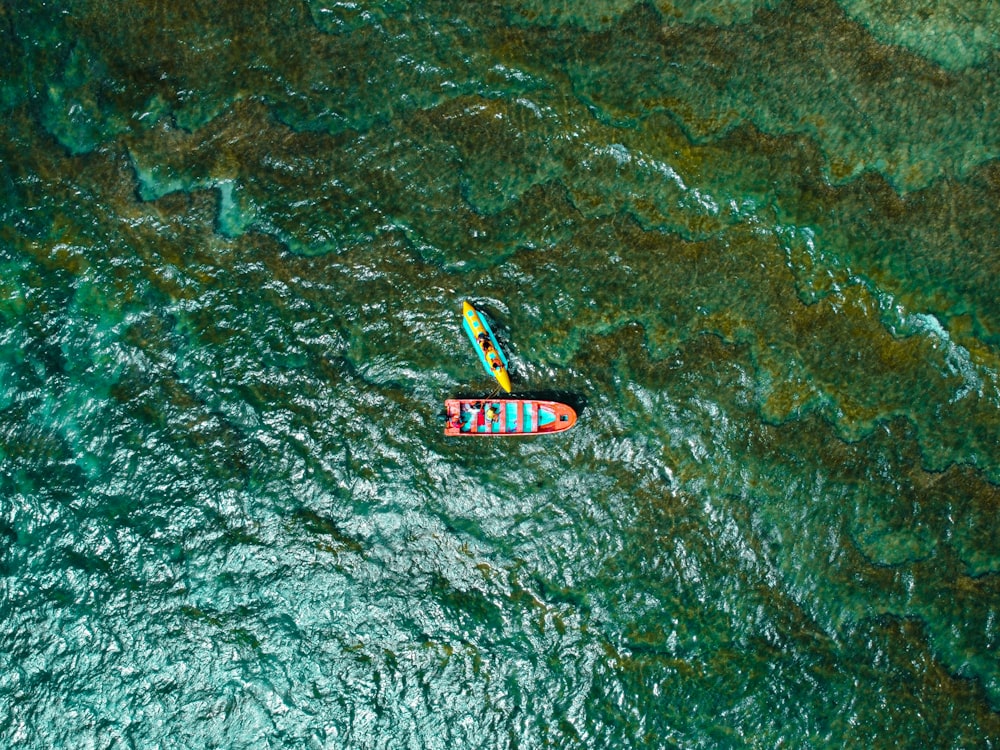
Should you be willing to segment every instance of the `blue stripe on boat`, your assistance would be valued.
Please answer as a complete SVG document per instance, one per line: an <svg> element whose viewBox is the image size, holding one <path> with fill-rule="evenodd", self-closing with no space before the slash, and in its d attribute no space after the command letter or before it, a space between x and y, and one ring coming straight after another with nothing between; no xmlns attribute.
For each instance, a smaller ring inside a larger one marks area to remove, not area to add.
<svg viewBox="0 0 1000 750"><path fill-rule="evenodd" d="M485 317L477 311L478 317L492 342L495 349L505 369L509 369L508 362L503 351L499 345L498 341Z"/></svg>

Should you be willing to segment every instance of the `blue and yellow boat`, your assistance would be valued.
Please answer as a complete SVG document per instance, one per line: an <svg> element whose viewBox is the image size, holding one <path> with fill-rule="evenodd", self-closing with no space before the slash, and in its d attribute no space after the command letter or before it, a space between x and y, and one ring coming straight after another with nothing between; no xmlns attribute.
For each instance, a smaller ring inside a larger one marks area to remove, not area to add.
<svg viewBox="0 0 1000 750"><path fill-rule="evenodd" d="M497 380L499 384L508 394L511 390L511 384L508 369L508 362L485 318L479 314L469 302L465 301L463 305L463 326L479 356L481 362L486 371Z"/></svg>

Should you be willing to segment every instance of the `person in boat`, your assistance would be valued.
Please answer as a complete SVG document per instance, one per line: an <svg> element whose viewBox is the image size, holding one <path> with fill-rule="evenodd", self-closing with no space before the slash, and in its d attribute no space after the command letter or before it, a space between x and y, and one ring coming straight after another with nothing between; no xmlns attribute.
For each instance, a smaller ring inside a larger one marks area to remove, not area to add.
<svg viewBox="0 0 1000 750"><path fill-rule="evenodd" d="M451 412L450 417L448 423L448 427L457 429L462 427L462 423L459 411L455 410L456 411Z"/></svg>
<svg viewBox="0 0 1000 750"><path fill-rule="evenodd" d="M494 371L498 371L502 369L503 365L498 359L493 361L492 367Z"/></svg>
<svg viewBox="0 0 1000 750"><path fill-rule="evenodd" d="M492 349L492 343L489 338L487 334L484 332L480 333L477 339L482 348L484 352Z"/></svg>
<svg viewBox="0 0 1000 750"><path fill-rule="evenodd" d="M477 402L473 402L470 406L471 411L479 411L482 407L482 402L480 401L475 401Z"/></svg>
<svg viewBox="0 0 1000 750"><path fill-rule="evenodd" d="M487 409L485 416L489 421L494 423L499 420L499 410L496 406L491 404Z"/></svg>

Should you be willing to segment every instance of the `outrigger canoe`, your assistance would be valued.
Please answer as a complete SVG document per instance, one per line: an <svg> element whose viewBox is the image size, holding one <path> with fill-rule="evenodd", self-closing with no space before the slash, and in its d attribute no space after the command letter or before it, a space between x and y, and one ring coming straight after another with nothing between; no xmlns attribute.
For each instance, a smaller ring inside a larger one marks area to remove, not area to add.
<svg viewBox="0 0 1000 750"><path fill-rule="evenodd" d="M463 305L463 326L479 356L481 362L487 372L497 380L499 384L508 394L511 390L511 384L508 371L508 363L486 319L478 313L469 302L465 301Z"/></svg>
<svg viewBox="0 0 1000 750"><path fill-rule="evenodd" d="M564 403L545 400L523 399L447 399L445 403L447 422L445 429L445 436L525 436L558 433L569 429L576 423L577 415L573 408Z"/></svg>

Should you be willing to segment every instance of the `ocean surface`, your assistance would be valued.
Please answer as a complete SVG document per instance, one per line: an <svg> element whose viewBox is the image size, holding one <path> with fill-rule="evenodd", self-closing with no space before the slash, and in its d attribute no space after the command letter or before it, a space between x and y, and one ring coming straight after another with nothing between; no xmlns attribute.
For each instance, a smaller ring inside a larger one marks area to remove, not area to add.
<svg viewBox="0 0 1000 750"><path fill-rule="evenodd" d="M0 19L0 748L270 749L1000 748L1000 4L978 0L670 0L343 1L4 0ZM443 399L493 390L460 326L464 298L486 313L510 359L516 394L557 397L577 407L579 424L567 434L505 441L444 438Z"/></svg>

